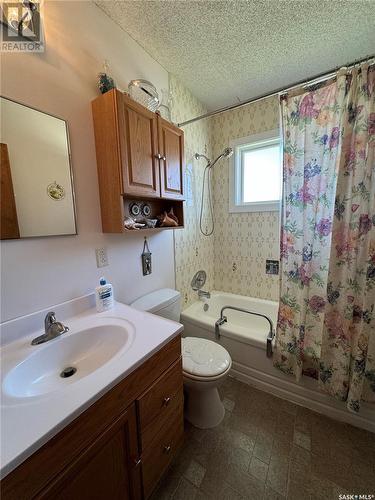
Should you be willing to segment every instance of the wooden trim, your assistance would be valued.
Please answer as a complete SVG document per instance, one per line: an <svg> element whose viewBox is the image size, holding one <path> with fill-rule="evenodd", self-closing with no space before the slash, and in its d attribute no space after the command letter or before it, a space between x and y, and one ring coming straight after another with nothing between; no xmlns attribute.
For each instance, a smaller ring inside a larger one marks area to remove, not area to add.
<svg viewBox="0 0 375 500"><path fill-rule="evenodd" d="M55 478L64 469L73 461L119 417L137 398L141 394L166 370L181 356L181 337L177 336L109 391L55 436L4 478L0 484L3 500L16 500L33 498Z"/></svg>
<svg viewBox="0 0 375 500"><path fill-rule="evenodd" d="M116 90L112 90L96 98L92 103L92 111L93 115L99 189L103 232L114 233L119 233L123 232L124 209L122 199L122 175L120 162L119 135L117 123L117 115Z"/></svg>
<svg viewBox="0 0 375 500"><path fill-rule="evenodd" d="M20 238L20 234L13 186L12 177L7 144L1 143L0 146L0 154L1 174L0 179L1 183L0 204L0 209L1 219L0 223L1 233L1 239L16 239Z"/></svg>

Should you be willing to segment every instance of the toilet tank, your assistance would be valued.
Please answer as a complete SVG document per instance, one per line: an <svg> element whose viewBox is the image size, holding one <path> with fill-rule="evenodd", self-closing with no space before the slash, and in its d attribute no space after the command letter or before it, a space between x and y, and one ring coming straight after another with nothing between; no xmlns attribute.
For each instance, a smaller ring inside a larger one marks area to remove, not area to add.
<svg viewBox="0 0 375 500"><path fill-rule="evenodd" d="M139 298L130 304L134 308L152 313L178 322L180 320L181 304L181 295L178 291L167 288L160 289L145 295Z"/></svg>

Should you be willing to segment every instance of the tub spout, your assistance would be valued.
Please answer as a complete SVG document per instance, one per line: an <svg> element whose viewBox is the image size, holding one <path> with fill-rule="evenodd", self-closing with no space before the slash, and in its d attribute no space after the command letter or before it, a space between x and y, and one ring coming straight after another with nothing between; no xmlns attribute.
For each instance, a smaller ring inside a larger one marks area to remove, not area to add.
<svg viewBox="0 0 375 500"><path fill-rule="evenodd" d="M215 335L216 339L219 339L220 337L220 326L227 322L227 317L225 316L221 316L215 323Z"/></svg>

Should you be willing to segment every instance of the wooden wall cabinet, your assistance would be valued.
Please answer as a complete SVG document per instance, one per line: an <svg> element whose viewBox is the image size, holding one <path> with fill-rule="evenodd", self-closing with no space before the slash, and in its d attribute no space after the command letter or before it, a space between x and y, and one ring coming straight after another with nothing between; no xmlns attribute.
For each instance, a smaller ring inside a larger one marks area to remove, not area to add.
<svg viewBox="0 0 375 500"><path fill-rule="evenodd" d="M170 464L183 440L183 385L180 335L172 340L126 378L109 391L64 429L1 481L2 500L28 500L32 498L43 500L104 500L141 500L149 497L163 474Z"/></svg>
<svg viewBox="0 0 375 500"><path fill-rule="evenodd" d="M114 89L95 99L92 103L102 219L103 232L124 232L123 221L127 214L124 208L124 200L134 198L150 201L164 199L169 201L168 207L172 206L178 212L182 214L183 188L184 132L119 91ZM183 226L183 217L179 224Z"/></svg>

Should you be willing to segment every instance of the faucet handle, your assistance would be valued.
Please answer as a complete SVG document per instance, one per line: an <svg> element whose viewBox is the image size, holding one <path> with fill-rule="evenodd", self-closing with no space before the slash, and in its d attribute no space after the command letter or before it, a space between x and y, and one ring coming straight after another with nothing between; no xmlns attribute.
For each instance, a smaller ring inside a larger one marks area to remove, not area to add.
<svg viewBox="0 0 375 500"><path fill-rule="evenodd" d="M47 332L47 331L52 324L56 323L56 319L55 312L51 311L47 313L47 314L44 321L45 328L45 332Z"/></svg>
<svg viewBox="0 0 375 500"><path fill-rule="evenodd" d="M45 319L49 321L51 323L57 322L56 321L56 315L54 311L49 311L51 312L48 312Z"/></svg>

